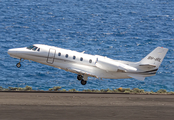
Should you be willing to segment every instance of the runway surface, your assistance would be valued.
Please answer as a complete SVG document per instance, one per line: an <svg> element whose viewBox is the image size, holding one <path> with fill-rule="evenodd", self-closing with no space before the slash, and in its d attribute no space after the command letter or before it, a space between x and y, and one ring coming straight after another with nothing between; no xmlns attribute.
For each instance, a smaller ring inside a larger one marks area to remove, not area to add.
<svg viewBox="0 0 174 120"><path fill-rule="evenodd" d="M96 94L62 93L28 93L4 92L0 92L0 120L29 120L33 119L42 120L52 120L56 119L65 120L76 120L80 119L87 120L113 120L120 119L137 120L139 119L144 120L173 120L174 116L174 95L142 95L120 94Z"/></svg>

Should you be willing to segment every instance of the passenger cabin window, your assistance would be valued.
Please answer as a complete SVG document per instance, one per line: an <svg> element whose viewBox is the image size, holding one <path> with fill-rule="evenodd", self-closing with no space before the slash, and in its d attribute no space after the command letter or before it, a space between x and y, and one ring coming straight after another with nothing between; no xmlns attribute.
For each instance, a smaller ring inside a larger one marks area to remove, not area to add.
<svg viewBox="0 0 174 120"><path fill-rule="evenodd" d="M65 57L68 58L68 54L66 54Z"/></svg>
<svg viewBox="0 0 174 120"><path fill-rule="evenodd" d="M81 56L80 61L83 61L83 58Z"/></svg>
<svg viewBox="0 0 174 120"><path fill-rule="evenodd" d="M73 56L73 59L76 59L76 56Z"/></svg>
<svg viewBox="0 0 174 120"><path fill-rule="evenodd" d="M90 58L89 63L92 63L92 60Z"/></svg>
<svg viewBox="0 0 174 120"><path fill-rule="evenodd" d="M37 51L40 51L40 49L39 47Z"/></svg>
<svg viewBox="0 0 174 120"><path fill-rule="evenodd" d="M61 53L59 51L58 56L61 56Z"/></svg>

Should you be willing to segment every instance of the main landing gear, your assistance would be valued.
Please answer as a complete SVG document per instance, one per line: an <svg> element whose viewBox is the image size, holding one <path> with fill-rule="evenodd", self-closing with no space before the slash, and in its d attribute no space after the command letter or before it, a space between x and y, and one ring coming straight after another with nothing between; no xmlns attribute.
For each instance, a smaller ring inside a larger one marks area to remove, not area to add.
<svg viewBox="0 0 174 120"><path fill-rule="evenodd" d="M80 82L81 81L82 86L83 85L86 85L88 76L84 75L85 76L79 75L78 74L77 78Z"/></svg>
<svg viewBox="0 0 174 120"><path fill-rule="evenodd" d="M21 62L25 60L23 59L22 61L22 57L19 62L19 63L16 64L16 65L19 69L21 66Z"/></svg>

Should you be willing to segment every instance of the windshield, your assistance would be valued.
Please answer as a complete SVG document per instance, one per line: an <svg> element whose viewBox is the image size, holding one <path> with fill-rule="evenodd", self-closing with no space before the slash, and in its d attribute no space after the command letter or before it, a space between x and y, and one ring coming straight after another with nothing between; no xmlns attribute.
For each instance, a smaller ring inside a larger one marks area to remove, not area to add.
<svg viewBox="0 0 174 120"><path fill-rule="evenodd" d="M26 47L28 48L26 49L30 49L30 50L36 46L31 45L33 46Z"/></svg>
<svg viewBox="0 0 174 120"><path fill-rule="evenodd" d="M35 50L38 48L34 46L34 47L31 49L35 51Z"/></svg>
<svg viewBox="0 0 174 120"><path fill-rule="evenodd" d="M37 47L32 45L28 47L27 48L27 49L35 51L38 50L36 51L40 51L40 48Z"/></svg>

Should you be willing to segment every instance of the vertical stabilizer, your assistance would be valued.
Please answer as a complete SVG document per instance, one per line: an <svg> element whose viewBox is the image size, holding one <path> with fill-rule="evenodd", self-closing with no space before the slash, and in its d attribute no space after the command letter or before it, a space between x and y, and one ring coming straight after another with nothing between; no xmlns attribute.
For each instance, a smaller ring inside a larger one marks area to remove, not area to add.
<svg viewBox="0 0 174 120"><path fill-rule="evenodd" d="M140 61L140 65L138 66L150 66L158 68L162 62L168 50L167 48L159 47L156 48L144 58Z"/></svg>

